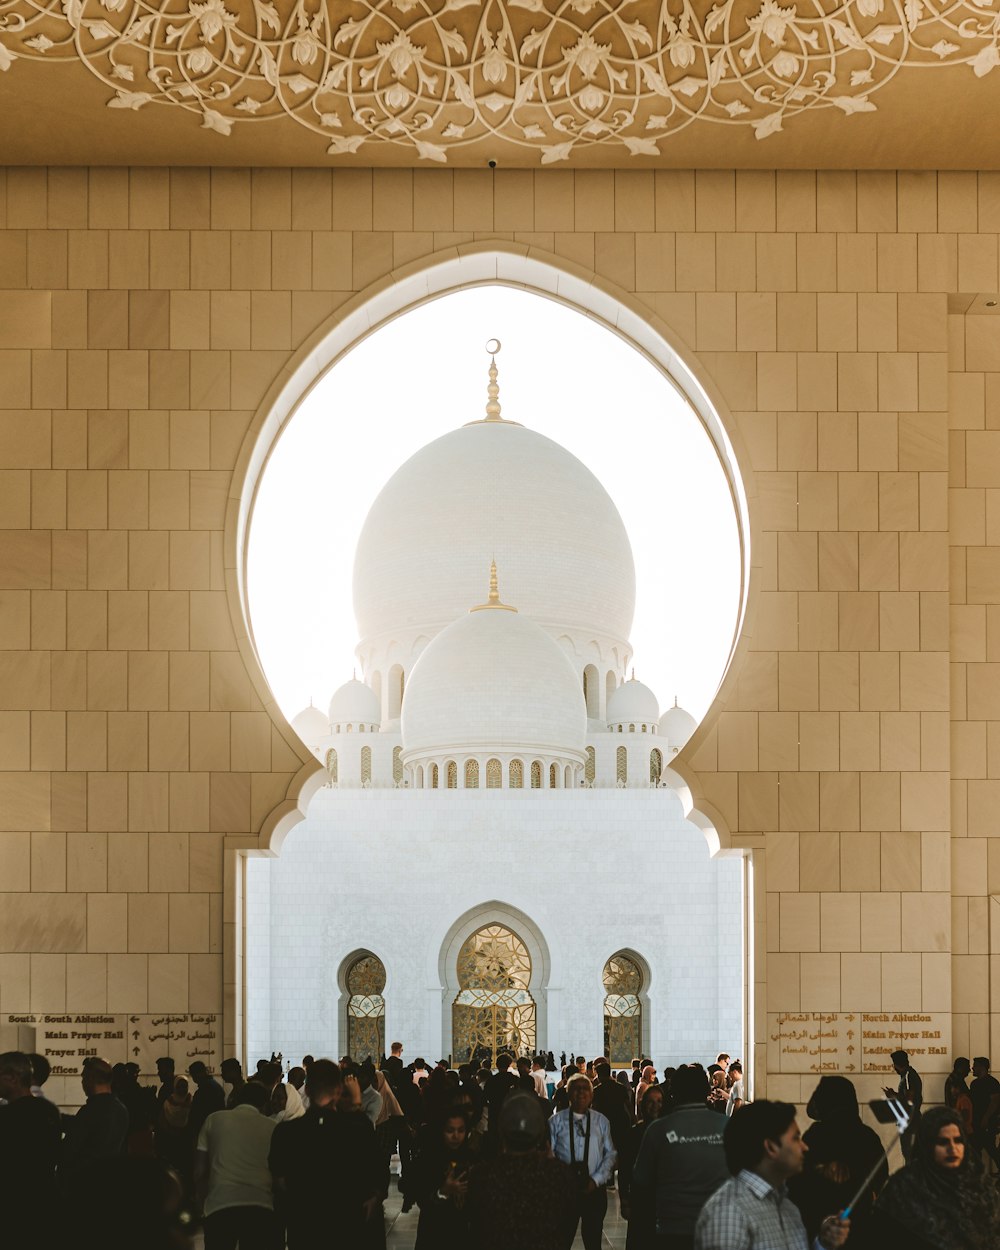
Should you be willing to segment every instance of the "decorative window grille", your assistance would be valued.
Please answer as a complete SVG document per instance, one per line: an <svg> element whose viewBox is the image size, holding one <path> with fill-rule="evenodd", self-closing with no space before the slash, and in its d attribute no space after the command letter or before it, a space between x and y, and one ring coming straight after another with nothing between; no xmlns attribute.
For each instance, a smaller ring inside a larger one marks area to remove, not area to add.
<svg viewBox="0 0 1000 1250"><path fill-rule="evenodd" d="M470 789L474 789L479 787L479 766L478 761L474 759L466 760L465 769L465 788Z"/></svg>
<svg viewBox="0 0 1000 1250"><path fill-rule="evenodd" d="M594 746L587 746L586 751L585 774L585 781L589 783L594 783L596 776L596 755Z"/></svg>
<svg viewBox="0 0 1000 1250"><path fill-rule="evenodd" d="M515 759L510 762L509 769L509 788L514 789L518 789L523 788L523 763L519 760Z"/></svg>
<svg viewBox="0 0 1000 1250"><path fill-rule="evenodd" d="M486 768L486 788L502 788L502 767L499 759L492 758L487 761Z"/></svg>
<svg viewBox="0 0 1000 1250"><path fill-rule="evenodd" d="M370 784L372 778L371 755L371 748L366 746L361 749L361 781L364 786L366 782Z"/></svg>
<svg viewBox="0 0 1000 1250"><path fill-rule="evenodd" d="M618 746L616 754L616 781L621 784L626 784L628 775L627 754L627 748L624 746Z"/></svg>
<svg viewBox="0 0 1000 1250"><path fill-rule="evenodd" d="M538 789L542 787L542 767L541 762L536 760L532 762L530 771L531 781L531 788Z"/></svg>

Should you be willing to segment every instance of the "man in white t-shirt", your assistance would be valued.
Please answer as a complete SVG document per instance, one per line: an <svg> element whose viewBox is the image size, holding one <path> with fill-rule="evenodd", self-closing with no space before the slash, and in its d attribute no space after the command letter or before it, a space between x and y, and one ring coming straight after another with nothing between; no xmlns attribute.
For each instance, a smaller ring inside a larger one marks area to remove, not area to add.
<svg viewBox="0 0 1000 1250"><path fill-rule="evenodd" d="M265 1114L269 1094L262 1084L252 1080L239 1090L232 1109L217 1111L208 1116L199 1133L195 1171L197 1189L203 1201L205 1250L223 1250L236 1245L265 1246L274 1244L279 1229L273 1209L272 1179L268 1158L275 1122Z"/></svg>
<svg viewBox="0 0 1000 1250"><path fill-rule="evenodd" d="M535 1091L538 1097L547 1100L548 1094L546 1083L546 1075L544 1063L541 1059L536 1056L532 1063L530 1074L535 1086Z"/></svg>

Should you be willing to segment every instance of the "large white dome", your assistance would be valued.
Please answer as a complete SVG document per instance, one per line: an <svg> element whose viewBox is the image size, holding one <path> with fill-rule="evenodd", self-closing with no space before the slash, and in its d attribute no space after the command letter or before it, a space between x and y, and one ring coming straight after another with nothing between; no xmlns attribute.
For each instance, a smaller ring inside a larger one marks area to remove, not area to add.
<svg viewBox="0 0 1000 1250"><path fill-rule="evenodd" d="M580 681L565 653L549 634L523 614L499 607L467 612L433 639L414 665L403 701L401 727L404 761L444 754L469 755L494 752L555 757L579 762L583 759L587 725L586 710Z"/></svg>
<svg viewBox="0 0 1000 1250"><path fill-rule="evenodd" d="M565 632L575 639L627 643L634 613L635 577L631 545L617 508L597 478L572 454L551 439L511 422L486 420L457 429L422 448L395 473L373 503L359 538L354 567L354 604L361 642L417 632L432 635L466 612L482 584L484 562L494 557L503 572L505 596L525 615L557 634Z"/></svg>

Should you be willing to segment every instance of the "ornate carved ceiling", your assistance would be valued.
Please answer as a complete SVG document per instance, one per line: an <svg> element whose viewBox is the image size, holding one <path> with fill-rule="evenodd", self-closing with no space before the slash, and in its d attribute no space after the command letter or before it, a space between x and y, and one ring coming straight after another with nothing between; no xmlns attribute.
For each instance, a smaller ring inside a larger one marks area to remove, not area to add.
<svg viewBox="0 0 1000 1250"><path fill-rule="evenodd" d="M0 0L0 162L292 164L562 165L909 166L982 167L1000 165L1000 128L978 125L1000 101L1000 0L596 0L158 0Z"/></svg>

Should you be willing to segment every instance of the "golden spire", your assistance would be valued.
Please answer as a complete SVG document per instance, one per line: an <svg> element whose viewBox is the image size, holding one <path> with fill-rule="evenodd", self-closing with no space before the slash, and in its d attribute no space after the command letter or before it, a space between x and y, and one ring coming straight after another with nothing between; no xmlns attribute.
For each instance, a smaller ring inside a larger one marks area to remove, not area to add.
<svg viewBox="0 0 1000 1250"><path fill-rule="evenodd" d="M498 609L515 612L517 609L501 602L499 593L496 561L492 560L490 568L489 590L487 603L476 605L469 610L473 612L488 609Z"/></svg>
<svg viewBox="0 0 1000 1250"><path fill-rule="evenodd" d="M520 425L502 417L499 397L498 372L495 359L501 348L501 341L494 337L487 341L486 350L492 359L489 370L489 381L487 389L488 399L485 410L485 417L468 423L468 425L485 424L501 424Z"/></svg>
<svg viewBox="0 0 1000 1250"><path fill-rule="evenodd" d="M498 372L495 360L496 355L500 350L502 345L499 339L493 338L486 343L486 349L491 357L491 364L489 370L488 399L486 407L486 421L502 421L499 399Z"/></svg>

